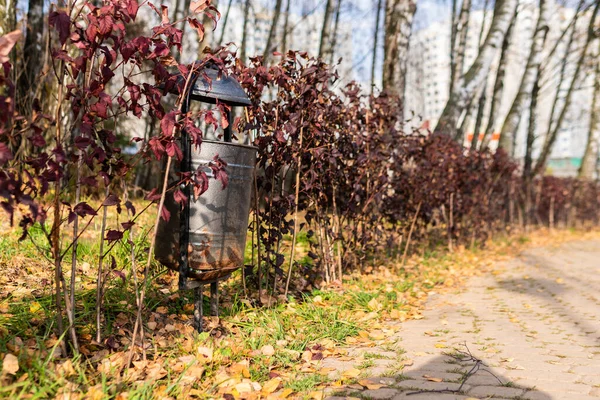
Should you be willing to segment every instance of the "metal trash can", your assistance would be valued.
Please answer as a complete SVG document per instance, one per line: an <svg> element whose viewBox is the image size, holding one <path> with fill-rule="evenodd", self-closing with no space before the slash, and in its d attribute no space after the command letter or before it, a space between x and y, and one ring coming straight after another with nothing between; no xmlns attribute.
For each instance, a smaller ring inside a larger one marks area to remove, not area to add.
<svg viewBox="0 0 600 400"><path fill-rule="evenodd" d="M189 268L188 277L201 282L211 282L225 277L244 265L244 256L253 184L253 178L257 148L250 146L225 142L204 140L199 151L191 150L191 170L195 171L201 165L209 178L208 190L197 198L192 197L190 205L188 258ZM155 258L164 265L175 271L179 271L180 205L173 200L173 196L167 196L164 204L171 216L168 222L161 219L158 227ZM212 161L216 154L227 163L226 169L229 179L227 187L223 189L221 182L213 179L212 171L207 164Z"/></svg>

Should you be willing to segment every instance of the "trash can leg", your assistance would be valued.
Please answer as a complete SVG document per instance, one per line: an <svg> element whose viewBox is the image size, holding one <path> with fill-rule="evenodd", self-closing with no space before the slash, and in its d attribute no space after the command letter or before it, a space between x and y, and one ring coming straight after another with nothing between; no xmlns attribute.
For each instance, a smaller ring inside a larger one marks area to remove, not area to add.
<svg viewBox="0 0 600 400"><path fill-rule="evenodd" d="M203 332L202 326L203 312L203 285L194 288L194 325L198 332Z"/></svg>
<svg viewBox="0 0 600 400"><path fill-rule="evenodd" d="M210 285L211 297L211 301L210 306L211 316L218 316L219 314L218 303L219 305L218 294L218 282L212 282Z"/></svg>

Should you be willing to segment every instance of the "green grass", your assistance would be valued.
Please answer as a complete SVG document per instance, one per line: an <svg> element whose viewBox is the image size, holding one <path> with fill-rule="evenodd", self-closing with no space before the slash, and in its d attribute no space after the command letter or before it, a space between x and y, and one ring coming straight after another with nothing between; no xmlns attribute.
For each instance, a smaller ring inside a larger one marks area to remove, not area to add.
<svg viewBox="0 0 600 400"><path fill-rule="evenodd" d="M319 384L325 382L326 378L321 375L315 374L310 374L296 380L292 380L285 385L285 387L289 388L295 391L300 393L313 391Z"/></svg>

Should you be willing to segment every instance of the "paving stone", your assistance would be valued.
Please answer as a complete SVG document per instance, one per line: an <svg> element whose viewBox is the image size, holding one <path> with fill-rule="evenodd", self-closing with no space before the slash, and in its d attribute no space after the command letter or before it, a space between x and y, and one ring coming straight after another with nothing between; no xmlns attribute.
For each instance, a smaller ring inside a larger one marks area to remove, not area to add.
<svg viewBox="0 0 600 400"><path fill-rule="evenodd" d="M395 387L404 389L427 390L448 390L453 391L457 390L461 385L457 383L441 382L435 382L423 380L418 380L410 379L408 380L404 380L396 383ZM463 390L468 390L471 386L464 385Z"/></svg>
<svg viewBox="0 0 600 400"><path fill-rule="evenodd" d="M402 400L406 399L415 400L466 400L470 397L456 394L442 393L425 393L413 394L409 395L410 392L404 392L394 397L392 400Z"/></svg>
<svg viewBox="0 0 600 400"><path fill-rule="evenodd" d="M504 397L508 398L520 396L525 391L519 388L499 386L476 386L468 392L469 395L475 397Z"/></svg>
<svg viewBox="0 0 600 400"><path fill-rule="evenodd" d="M370 390L366 390L362 392L362 396L375 400L385 400L393 398L395 395L399 394L399 390L388 388L380 388L382 389Z"/></svg>
<svg viewBox="0 0 600 400"><path fill-rule="evenodd" d="M424 377L429 375L429 377L442 379L445 382L451 382L460 381L463 377L461 374L444 372L425 370L419 370L413 371L403 372L402 375L411 379L417 379L415 380L424 379L428 379Z"/></svg>

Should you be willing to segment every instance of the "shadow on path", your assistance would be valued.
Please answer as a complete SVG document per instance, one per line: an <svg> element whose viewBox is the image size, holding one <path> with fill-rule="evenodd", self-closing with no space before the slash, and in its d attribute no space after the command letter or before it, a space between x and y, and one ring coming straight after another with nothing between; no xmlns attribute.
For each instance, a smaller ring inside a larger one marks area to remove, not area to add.
<svg viewBox="0 0 600 400"><path fill-rule="evenodd" d="M429 357L422 360L418 365L406 366L400 374L387 374L383 377L370 377L359 379L357 384L349 385L334 392L328 399L333 400L339 400L351 397L356 398L379 400L391 400L410 399L421 400L426 399L455 400L494 398L532 400L552 400L551 396L534 388L522 387L515 384L508 378L503 376L480 360L466 352L453 351L452 353Z"/></svg>

